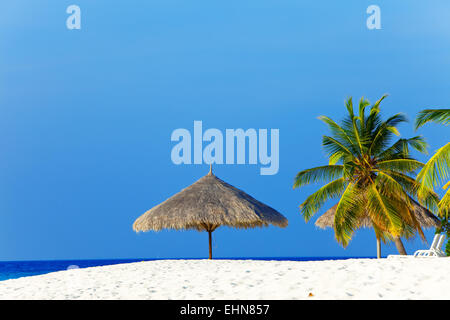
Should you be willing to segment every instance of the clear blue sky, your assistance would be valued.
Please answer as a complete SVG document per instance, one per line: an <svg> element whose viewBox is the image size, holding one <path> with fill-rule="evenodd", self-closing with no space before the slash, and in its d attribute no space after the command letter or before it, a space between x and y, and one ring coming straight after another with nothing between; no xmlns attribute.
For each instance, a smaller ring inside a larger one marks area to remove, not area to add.
<svg viewBox="0 0 450 320"><path fill-rule="evenodd" d="M289 219L289 227L246 230L219 228L214 234L214 254L219 257L298 256L374 256L376 251L373 229L358 231L346 250L337 244L332 230L318 230L312 222L305 224L297 207L317 185L300 190L292 190L293 177L300 170L326 163L320 140L326 128L316 117L323 114L338 119L345 114L344 99L351 95L358 99L363 95L373 102L386 92L391 95L382 105L385 116L404 111L412 121L418 111L426 107L448 107L450 100L450 3L446 1L362 1L238 0L216 1L193 0L127 1L56 0L52 1L1 1L0 10L0 260L123 258L207 257L207 233L166 231L135 234L131 225L138 216L207 173L207 165L176 166L172 163L170 133L177 128L192 128L194 120L202 120L205 128L280 128L280 170L276 176L260 176L259 165L224 165L215 167L215 173L221 178L277 209ZM431 142L431 152L448 141L448 129L430 124L419 131ZM72 4L80 5L82 12L82 30L66 29L66 7ZM366 9L371 3L381 6L382 30L366 29ZM425 246L419 239L405 243L409 253ZM412 124L401 125L402 136L413 135ZM396 253L395 246L383 246L383 254ZM334 204L328 202L320 213Z"/></svg>

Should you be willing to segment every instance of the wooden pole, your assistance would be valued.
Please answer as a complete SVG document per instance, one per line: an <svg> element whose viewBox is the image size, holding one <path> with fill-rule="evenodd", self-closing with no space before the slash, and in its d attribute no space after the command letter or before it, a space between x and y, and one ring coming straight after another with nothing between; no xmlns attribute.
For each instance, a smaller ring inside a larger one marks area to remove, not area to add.
<svg viewBox="0 0 450 320"><path fill-rule="evenodd" d="M209 259L212 259L212 233L209 229L208 231L209 239Z"/></svg>
<svg viewBox="0 0 450 320"><path fill-rule="evenodd" d="M377 238L377 258L380 259L381 259L381 243L380 239Z"/></svg>

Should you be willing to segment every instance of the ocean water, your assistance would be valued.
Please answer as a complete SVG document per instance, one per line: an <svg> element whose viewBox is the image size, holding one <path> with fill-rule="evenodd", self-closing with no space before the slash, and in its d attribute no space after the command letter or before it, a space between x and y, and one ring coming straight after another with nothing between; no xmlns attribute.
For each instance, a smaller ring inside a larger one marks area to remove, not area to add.
<svg viewBox="0 0 450 320"><path fill-rule="evenodd" d="M8 261L4 262L0 261L0 281L10 279L38 275L75 268L83 268L101 266L144 261L161 260L159 259L106 259L104 260L71 260L39 261ZM237 257L235 258L217 258L216 260L230 259L235 260L266 260L289 261L313 261L328 260L351 259L356 257L263 257L245 258ZM373 257L357 257L359 258L375 258ZM193 258L197 260L201 258ZM190 258L182 258L185 259L192 259Z"/></svg>

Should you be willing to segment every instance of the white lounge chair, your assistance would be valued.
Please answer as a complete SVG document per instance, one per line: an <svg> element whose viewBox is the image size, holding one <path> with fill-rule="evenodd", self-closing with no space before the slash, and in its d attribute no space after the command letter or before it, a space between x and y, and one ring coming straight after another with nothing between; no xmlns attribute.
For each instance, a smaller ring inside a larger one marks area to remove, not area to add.
<svg viewBox="0 0 450 320"><path fill-rule="evenodd" d="M441 248L444 242L445 236L445 234L439 235L441 234L436 234L434 238L431 246L430 249L426 250L419 250L414 253L414 257L446 257L445 253L441 250Z"/></svg>
<svg viewBox="0 0 450 320"><path fill-rule="evenodd" d="M414 253L414 255L388 255L387 259L388 258L397 258L428 257L445 257L446 255L441 249L443 243L445 238L445 234L435 234L430 249L426 250L419 250Z"/></svg>

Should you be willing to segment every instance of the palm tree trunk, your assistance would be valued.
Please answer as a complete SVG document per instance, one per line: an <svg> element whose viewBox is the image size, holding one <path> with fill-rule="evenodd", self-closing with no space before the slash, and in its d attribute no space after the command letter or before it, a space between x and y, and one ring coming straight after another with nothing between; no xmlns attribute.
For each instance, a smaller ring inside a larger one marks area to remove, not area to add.
<svg viewBox="0 0 450 320"><path fill-rule="evenodd" d="M380 239L377 238L377 258L380 259L381 259L381 243Z"/></svg>
<svg viewBox="0 0 450 320"><path fill-rule="evenodd" d="M394 237L394 242L398 251L399 254L402 255L407 255L407 253L402 242L400 237Z"/></svg>

